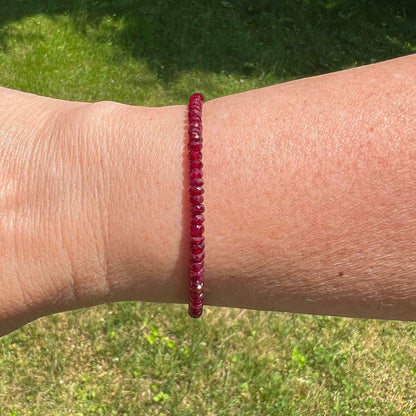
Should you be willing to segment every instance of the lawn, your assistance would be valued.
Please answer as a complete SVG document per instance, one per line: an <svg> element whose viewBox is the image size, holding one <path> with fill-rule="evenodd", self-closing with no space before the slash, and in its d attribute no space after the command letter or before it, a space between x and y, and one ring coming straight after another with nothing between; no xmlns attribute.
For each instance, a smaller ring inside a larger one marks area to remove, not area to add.
<svg viewBox="0 0 416 416"><path fill-rule="evenodd" d="M411 323L320 317L208 307L202 320L187 319L185 306L132 303L106 305L47 317L30 324L0 340L0 416L35 415L247 415L416 415L416 324ZM290 80L380 61L416 52L416 5L415 1L357 0L234 0L226 1L174 0L104 0L0 0L0 85L47 96L78 101L112 100L137 105L185 104L191 92L201 91L208 99Z"/></svg>

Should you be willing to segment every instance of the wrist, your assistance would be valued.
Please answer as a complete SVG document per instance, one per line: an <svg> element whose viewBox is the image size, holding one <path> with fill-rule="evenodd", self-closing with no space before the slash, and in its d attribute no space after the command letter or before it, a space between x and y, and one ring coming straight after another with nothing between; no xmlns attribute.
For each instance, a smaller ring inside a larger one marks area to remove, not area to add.
<svg viewBox="0 0 416 416"><path fill-rule="evenodd" d="M187 174L185 146L186 134L186 106L154 108L136 107L110 103L103 103L95 105L94 128L99 132L98 137L104 136L107 149L101 169L103 200L100 210L104 212L105 248L106 281L108 286L108 301L127 300L154 301L163 302L186 302L187 294L186 270L189 247L184 232L188 230L187 224L188 220L187 198L184 183Z"/></svg>

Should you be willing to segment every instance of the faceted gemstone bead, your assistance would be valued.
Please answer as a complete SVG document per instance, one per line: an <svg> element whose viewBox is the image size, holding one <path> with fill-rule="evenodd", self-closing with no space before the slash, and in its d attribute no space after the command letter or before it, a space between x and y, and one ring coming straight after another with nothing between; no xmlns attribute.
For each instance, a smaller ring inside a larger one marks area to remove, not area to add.
<svg viewBox="0 0 416 416"><path fill-rule="evenodd" d="M204 276L204 270L193 271L191 268L189 272L190 281L193 282L203 282Z"/></svg>
<svg viewBox="0 0 416 416"><path fill-rule="evenodd" d="M204 226L199 224L191 224L190 228L191 230L191 236L202 236L202 235L204 231Z"/></svg>
<svg viewBox="0 0 416 416"><path fill-rule="evenodd" d="M190 103L199 103L199 105L202 105L202 103L204 100L202 94L198 93L194 93L190 98Z"/></svg>
<svg viewBox="0 0 416 416"><path fill-rule="evenodd" d="M204 298L204 293L202 292L190 292L189 298L192 302L194 307L198 306L202 306Z"/></svg>
<svg viewBox="0 0 416 416"><path fill-rule="evenodd" d="M196 151L190 150L188 154L190 160L198 160L202 159L202 155L201 151Z"/></svg>
<svg viewBox="0 0 416 416"><path fill-rule="evenodd" d="M204 205L191 205L191 213L194 214L201 214L205 212L205 208Z"/></svg>
<svg viewBox="0 0 416 416"><path fill-rule="evenodd" d="M192 117L188 119L189 123L189 127L188 130L191 134L195 132L200 134L202 131L202 121L200 117Z"/></svg>
<svg viewBox="0 0 416 416"><path fill-rule="evenodd" d="M201 169L203 168L203 164L201 159L194 159L190 161L190 169L191 171L195 169Z"/></svg>
<svg viewBox="0 0 416 416"><path fill-rule="evenodd" d="M189 124L189 130L197 129L201 129L201 125L202 123L196 120L191 120Z"/></svg>
<svg viewBox="0 0 416 416"><path fill-rule="evenodd" d="M203 300L204 286L203 282L202 284L193 284L188 285L188 294L189 298L193 298L196 304L197 303L202 300ZM196 296L196 294L199 294L202 293L202 296Z"/></svg>
<svg viewBox="0 0 416 416"><path fill-rule="evenodd" d="M197 304L198 305L193 305L189 307L188 312L190 316L194 318L198 318L202 315L203 309L203 305ZM190 304L192 303L190 300Z"/></svg>
<svg viewBox="0 0 416 416"><path fill-rule="evenodd" d="M197 296L197 294L203 294L204 285L203 283L200 283L196 284L190 284L188 287L189 293L189 297L191 297L196 301L197 301L204 297L202 296Z"/></svg>
<svg viewBox="0 0 416 416"><path fill-rule="evenodd" d="M202 314L202 309L193 308L189 308L188 311L189 316L196 319L200 317Z"/></svg>
<svg viewBox="0 0 416 416"><path fill-rule="evenodd" d="M203 286L200 286L202 287L196 289L189 287L189 293L188 297L190 301L191 299L194 307L195 307L199 305L201 307L204 299L204 295Z"/></svg>
<svg viewBox="0 0 416 416"><path fill-rule="evenodd" d="M199 318L202 314L203 311L202 306L200 308L191 306L189 306L188 311L189 316L193 318Z"/></svg>
<svg viewBox="0 0 416 416"><path fill-rule="evenodd" d="M193 317L198 317L202 314L203 306L203 298L196 300L189 297L190 304L192 305L191 308L191 312Z"/></svg>
<svg viewBox="0 0 416 416"><path fill-rule="evenodd" d="M202 308L203 306L204 295L203 294L198 296L197 295L193 296L193 294L191 291L189 294L189 300L190 300L192 304L192 309L193 307L196 311L197 308Z"/></svg>
<svg viewBox="0 0 416 416"><path fill-rule="evenodd" d="M189 122L189 131L201 131L202 121L200 116L196 115L192 115L188 120Z"/></svg>
<svg viewBox="0 0 416 416"><path fill-rule="evenodd" d="M194 290L190 290L189 297L197 303L201 302L203 300L204 296L204 294L202 290L200 289L192 289Z"/></svg>
<svg viewBox="0 0 416 416"><path fill-rule="evenodd" d="M203 261L199 262L192 262L190 263L190 267L192 271L199 271L203 269L204 263Z"/></svg>
<svg viewBox="0 0 416 416"><path fill-rule="evenodd" d="M203 292L204 287L204 283L203 281L200 281L196 282L190 282L188 286L189 294L190 294L193 292Z"/></svg>
<svg viewBox="0 0 416 416"><path fill-rule="evenodd" d="M204 184L204 182L202 178L196 178L192 179L191 177L190 184L193 187L202 187Z"/></svg>
<svg viewBox="0 0 416 416"><path fill-rule="evenodd" d="M202 204L204 200L203 195L195 195L190 197L190 203L193 205L198 205Z"/></svg>
<svg viewBox="0 0 416 416"><path fill-rule="evenodd" d="M201 128L201 124L202 118L201 116L195 113L193 113L188 116L189 130L195 129L199 129ZM199 123L198 124L196 127L195 123Z"/></svg>
<svg viewBox="0 0 416 416"><path fill-rule="evenodd" d="M189 288L191 288L194 290L200 290L200 288L202 288L204 284L204 275L203 277L204 270L196 271L192 271L191 269L190 274L195 274L200 273L200 277L196 278L192 278L192 276L189 281Z"/></svg>
<svg viewBox="0 0 416 416"><path fill-rule="evenodd" d="M190 141L197 141L201 143L202 146L202 138L199 130L197 130L199 131L193 130L189 132L189 135Z"/></svg>
<svg viewBox="0 0 416 416"><path fill-rule="evenodd" d="M203 172L202 174L202 169L195 168L190 170L190 178L191 180L197 178L202 178Z"/></svg>
<svg viewBox="0 0 416 416"><path fill-rule="evenodd" d="M191 282L188 287L189 291L192 292L198 292L196 291L202 292L204 287L204 283L202 282Z"/></svg>
<svg viewBox="0 0 416 416"><path fill-rule="evenodd" d="M205 219L203 215L201 214L196 214L191 217L191 224L200 225L202 225L204 223Z"/></svg>
<svg viewBox="0 0 416 416"><path fill-rule="evenodd" d="M205 238L202 236L191 236L190 240L191 246L196 245L204 244Z"/></svg>
<svg viewBox="0 0 416 416"><path fill-rule="evenodd" d="M202 195L204 192L204 190L202 186L191 186L189 191L191 196L193 196Z"/></svg>
<svg viewBox="0 0 416 416"><path fill-rule="evenodd" d="M199 262L191 262L190 260L189 267L189 283L193 282L193 283L197 284L199 281L199 283L203 283L204 281L204 269L202 268L198 270L196 270L192 269L191 265L195 263L203 263L203 261Z"/></svg>
<svg viewBox="0 0 416 416"><path fill-rule="evenodd" d="M194 307L198 306L202 306L203 301L204 299L204 295L203 290L191 290L189 287L189 295L188 299L192 301Z"/></svg>
<svg viewBox="0 0 416 416"><path fill-rule="evenodd" d="M202 262L203 261L205 257L205 253L203 252L198 254L191 253L190 257L190 261L196 263Z"/></svg>
<svg viewBox="0 0 416 416"><path fill-rule="evenodd" d="M194 152L201 152L202 148L202 142L200 141L194 140L188 143L188 149Z"/></svg>
<svg viewBox="0 0 416 416"><path fill-rule="evenodd" d="M203 244L191 244L191 253L196 254L198 254L204 252L205 247L205 243L201 243Z"/></svg>
<svg viewBox="0 0 416 416"><path fill-rule="evenodd" d="M197 108L194 107L190 109L189 113L189 117L191 118L196 117L200 117L201 119L201 110Z"/></svg>

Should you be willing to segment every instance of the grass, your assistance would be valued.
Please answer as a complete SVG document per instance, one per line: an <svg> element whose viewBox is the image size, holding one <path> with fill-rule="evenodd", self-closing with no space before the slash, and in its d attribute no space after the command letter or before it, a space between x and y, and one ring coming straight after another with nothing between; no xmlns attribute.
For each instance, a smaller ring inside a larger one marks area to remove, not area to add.
<svg viewBox="0 0 416 416"><path fill-rule="evenodd" d="M209 415L416 415L416 324L320 317L214 308L208 308L204 319L195 322L187 318L185 306L119 303L43 318L0 340L0 415ZM414 1L372 1L300 0L266 1L129 0L109 1L76 0L0 1L0 85L62 99L90 101L111 100L140 105L162 105L184 103L191 92L202 91L208 99L288 80L379 61L416 52L416 6Z"/></svg>

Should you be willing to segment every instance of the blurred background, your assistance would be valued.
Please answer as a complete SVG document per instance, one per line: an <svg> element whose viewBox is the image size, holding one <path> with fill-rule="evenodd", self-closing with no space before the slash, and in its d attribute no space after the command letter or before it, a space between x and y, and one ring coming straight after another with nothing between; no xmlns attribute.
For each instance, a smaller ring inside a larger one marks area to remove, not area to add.
<svg viewBox="0 0 416 416"><path fill-rule="evenodd" d="M55 315L34 322L0 340L0 415L190 415L416 415L416 323L411 323L320 317L208 307L202 320L196 321L187 318L186 306L126 302ZM96 1L90 0L0 0L0 85L51 97L80 101L112 100L130 104L152 106L186 103L190 94L198 90L208 99L295 79L377 62L416 52L416 2L412 0L393 1L379 0L229 0L143 0Z"/></svg>

